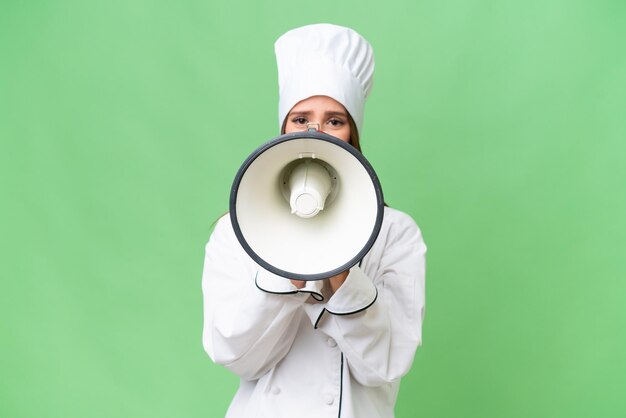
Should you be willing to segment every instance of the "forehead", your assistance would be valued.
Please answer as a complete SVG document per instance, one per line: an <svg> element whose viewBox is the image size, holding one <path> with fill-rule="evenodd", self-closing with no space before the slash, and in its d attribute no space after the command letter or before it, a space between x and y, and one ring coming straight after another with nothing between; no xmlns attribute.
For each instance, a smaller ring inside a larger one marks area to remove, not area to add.
<svg viewBox="0 0 626 418"><path fill-rule="evenodd" d="M299 102L292 108L290 113L297 112L324 111L322 112L338 112L347 113L343 105L335 100L327 96L313 96Z"/></svg>

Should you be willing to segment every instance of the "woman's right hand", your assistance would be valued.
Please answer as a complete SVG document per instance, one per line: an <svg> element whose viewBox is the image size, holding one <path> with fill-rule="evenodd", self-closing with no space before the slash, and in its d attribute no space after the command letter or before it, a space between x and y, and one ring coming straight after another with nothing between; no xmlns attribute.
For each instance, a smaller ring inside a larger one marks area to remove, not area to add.
<svg viewBox="0 0 626 418"><path fill-rule="evenodd" d="M293 285L297 287L295 288L301 289L305 287L305 281L300 280L290 279Z"/></svg>

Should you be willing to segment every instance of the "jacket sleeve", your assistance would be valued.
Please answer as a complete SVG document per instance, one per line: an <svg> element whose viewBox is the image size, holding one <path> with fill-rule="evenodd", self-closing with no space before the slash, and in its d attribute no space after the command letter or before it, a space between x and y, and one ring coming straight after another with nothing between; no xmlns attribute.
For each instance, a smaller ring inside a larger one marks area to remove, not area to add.
<svg viewBox="0 0 626 418"><path fill-rule="evenodd" d="M395 217L373 248L362 267L353 267L344 283L325 305L317 318L307 312L319 328L336 340L345 357L352 377L365 386L378 386L398 380L410 370L416 349L421 343L421 333L425 304L425 259L426 249L420 230L409 216L396 211L401 217Z"/></svg>
<svg viewBox="0 0 626 418"><path fill-rule="evenodd" d="M293 342L298 326L298 309L309 295L298 293L288 280L276 277L264 277L271 274L253 263L240 246L233 231L229 217L225 216L219 220L206 247L202 282L204 311L203 346L213 361L226 367L244 379L249 380L258 379L277 364L288 352ZM269 293L258 288L259 276L263 276L264 281L284 284L281 294Z"/></svg>

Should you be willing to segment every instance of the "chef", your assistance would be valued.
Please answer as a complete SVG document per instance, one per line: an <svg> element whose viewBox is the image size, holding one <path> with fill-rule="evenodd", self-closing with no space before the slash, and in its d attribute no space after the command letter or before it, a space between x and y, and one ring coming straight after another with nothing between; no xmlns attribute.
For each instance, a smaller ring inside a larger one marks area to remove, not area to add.
<svg viewBox="0 0 626 418"><path fill-rule="evenodd" d="M227 418L369 418L392 417L401 378L410 370L416 350L420 344L425 302L425 246L420 230L412 218L400 211L385 206L381 230L371 249L358 265L327 279L306 282L277 276L259 266L243 249L236 236L229 216L222 217L217 223L207 245L202 282L204 301L203 345L210 358L240 376L240 385L227 412ZM275 43L279 83L279 122L282 134L305 130L313 124L324 132L347 142L360 151L359 140L363 125L365 101L372 87L374 60L371 45L353 29L327 24L315 24L294 29L281 36Z"/></svg>

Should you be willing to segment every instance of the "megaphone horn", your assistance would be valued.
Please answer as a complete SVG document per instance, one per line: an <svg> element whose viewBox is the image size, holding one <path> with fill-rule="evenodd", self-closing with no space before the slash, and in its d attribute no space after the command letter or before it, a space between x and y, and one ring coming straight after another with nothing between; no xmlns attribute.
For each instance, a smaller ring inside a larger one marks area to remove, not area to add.
<svg viewBox="0 0 626 418"><path fill-rule="evenodd" d="M288 278L302 280L319 280L339 274L358 263L370 249L378 235L382 223L384 208L382 189L376 173L363 155L351 145L333 136L312 129L307 131L284 134L262 145L245 160L235 176L230 197L230 216L235 233L244 250L261 266L273 273Z"/></svg>

